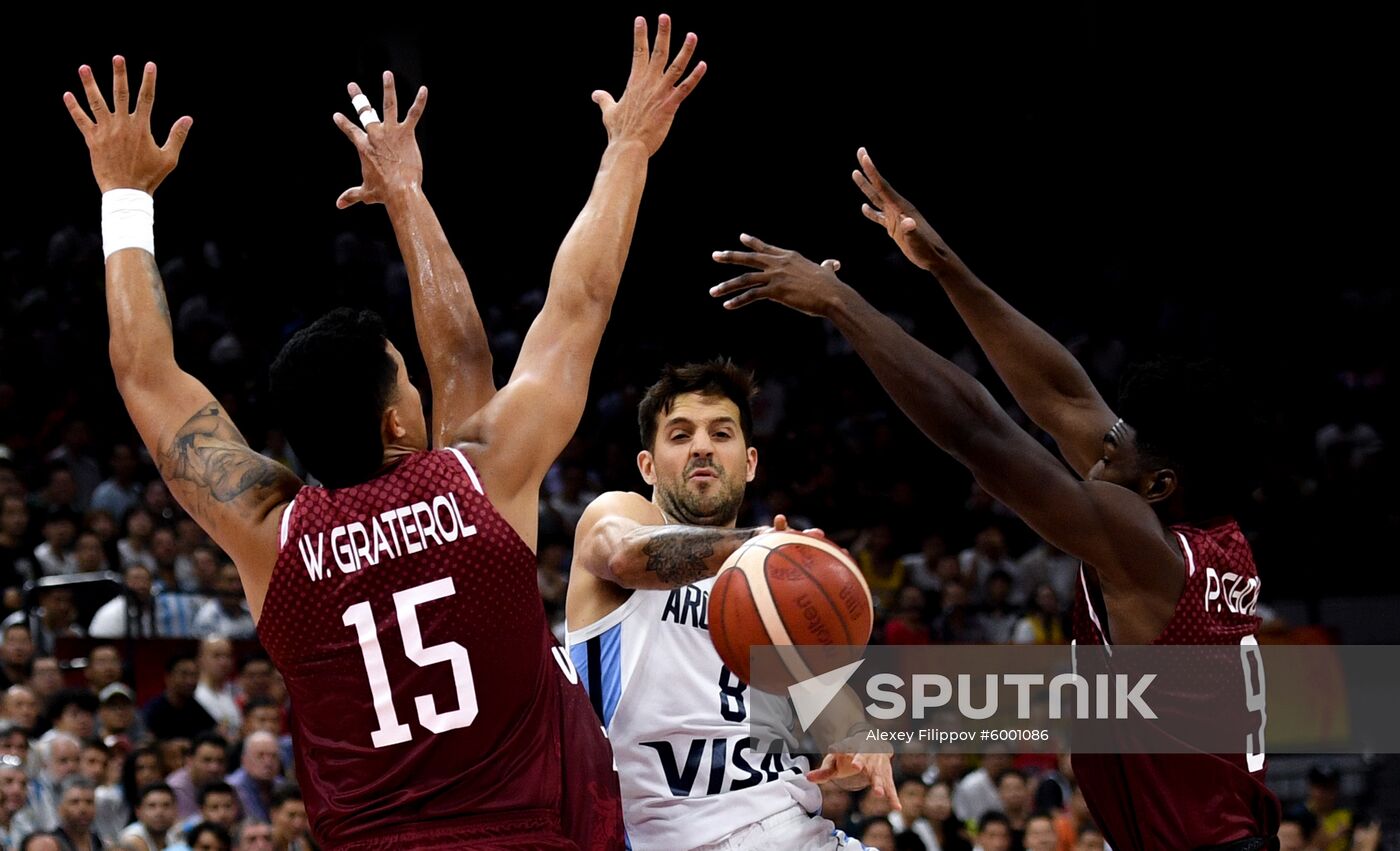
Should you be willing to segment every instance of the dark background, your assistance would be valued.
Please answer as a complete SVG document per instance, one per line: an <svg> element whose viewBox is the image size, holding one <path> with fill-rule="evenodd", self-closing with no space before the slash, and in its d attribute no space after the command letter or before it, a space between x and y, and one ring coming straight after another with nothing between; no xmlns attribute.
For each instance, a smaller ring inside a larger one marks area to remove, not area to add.
<svg viewBox="0 0 1400 851"><path fill-rule="evenodd" d="M723 353L794 383L793 416L836 422L856 409L892 410L858 362L824 358L822 324L767 304L726 315L705 291L729 274L709 261L711 250L735 246L739 231L844 264L843 277L914 324L921 338L950 355L969 341L936 285L901 259L878 228L863 220L849 173L861 144L982 277L1088 359L1105 357L1100 375L1111 398L1119 360L1168 351L1219 356L1241 370L1267 424L1220 423L1220 438L1269 458L1273 477L1314 476L1313 432L1349 406L1387 432L1395 356L1393 282L1377 259L1389 177L1382 58L1368 20L1170 10L1126 14L1112 3L983 9L912 4L782 12L739 6L670 7L678 31L695 30L710 71L653 163L631 257L595 376L595 391L649 384L661 364ZM269 425L257 401L263 368L291 330L337 303L366 304L389 314L400 347L412 347L406 298L370 266L398 259L382 209L335 210L335 196L358 181L356 157L329 117L349 107L343 84L358 79L379 100L378 72L393 67L405 102L420 82L433 90L421 132L427 187L493 326L523 330L536 304L520 296L545 285L555 247L585 198L605 136L589 93L600 86L620 95L628 66L630 14L657 9L497 8L436 15L344 12L314 26L285 20L283 8L102 21L80 16L14 31L5 57L14 119L6 135L9 207L0 241L8 296L0 374L18 386L24 415L38 416L78 390L89 416L124 427L105 361L96 193L81 140L59 100L87 61L107 88L111 53L159 62L158 136L182 113L197 119L179 168L159 191L158 242L173 302L201 292L243 344L247 362L236 376L199 371L206 339L180 339L182 361L216 388L244 397L238 421L253 436ZM1272 570L1277 589L1308 597L1307 559L1373 560L1396 521L1391 490L1371 480L1364 492L1290 527ZM901 459L961 495L964 477L894 417ZM1331 574L1347 590L1400 586L1390 569ZM17 294L42 281L48 301L16 306ZM28 332L45 325L67 329L58 340ZM513 353L497 344L503 377Z"/></svg>

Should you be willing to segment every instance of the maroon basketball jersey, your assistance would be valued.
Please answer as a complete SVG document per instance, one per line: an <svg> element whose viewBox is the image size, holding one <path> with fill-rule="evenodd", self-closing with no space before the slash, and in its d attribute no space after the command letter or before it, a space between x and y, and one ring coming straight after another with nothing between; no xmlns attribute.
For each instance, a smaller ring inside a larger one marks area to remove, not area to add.
<svg viewBox="0 0 1400 851"><path fill-rule="evenodd" d="M1073 754L1073 767L1091 813L1114 851L1179 851L1219 845L1246 838L1276 836L1280 818L1280 802L1264 784L1265 753L1246 753L1264 716L1251 702L1249 675L1239 666L1221 672L1217 682L1235 684L1203 698L1199 705L1214 706L1220 723L1239 723L1240 752L1228 754ZM1153 644L1241 646L1241 660L1251 652L1261 620L1255 613L1261 585L1249 545L1235 520L1209 528L1172 526L1182 546L1187 577L1175 611ZM1075 642L1081 646L1112 644L1098 581L1092 570L1081 566L1074 616ZM1221 705L1226 693L1230 702L1239 702L1238 712ZM1223 665L1228 655L1213 654L1208 658Z"/></svg>
<svg viewBox="0 0 1400 851"><path fill-rule="evenodd" d="M375 480L339 490L305 486L284 512L278 558L258 626L259 637L286 681L292 703L296 769L314 835L322 845L339 848L496 846L550 848L591 847L560 814L578 809L562 785L567 761L610 764L610 752L568 661L549 632L538 590L535 555L490 504L466 456L454 448L412 455ZM589 791L599 812L610 808L620 834L621 814L615 774L607 770ZM593 820L610 830L606 817Z"/></svg>

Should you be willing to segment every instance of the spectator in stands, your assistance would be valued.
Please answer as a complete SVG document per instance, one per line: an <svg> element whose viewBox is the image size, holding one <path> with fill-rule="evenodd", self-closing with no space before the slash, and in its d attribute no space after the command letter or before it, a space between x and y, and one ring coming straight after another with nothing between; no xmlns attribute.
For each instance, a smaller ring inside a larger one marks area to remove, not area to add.
<svg viewBox="0 0 1400 851"><path fill-rule="evenodd" d="M925 620L925 593L917 586L907 585L899 592L897 609L885 625L884 643L888 645L925 645L930 643L931 637L930 627Z"/></svg>
<svg viewBox="0 0 1400 851"><path fill-rule="evenodd" d="M1072 600L1075 586L1078 580L1079 562L1047 542L1041 540L1018 560L1022 580L1028 588L1035 588L1042 584L1050 585L1062 606Z"/></svg>
<svg viewBox="0 0 1400 851"><path fill-rule="evenodd" d="M1047 583L1043 583L1035 587L1033 598L1034 608L1016 624L1011 640L1018 644L1068 644L1068 639L1064 627L1062 611L1053 586Z"/></svg>
<svg viewBox="0 0 1400 851"><path fill-rule="evenodd" d="M970 851L971 845L964 833L963 824L953 813L954 780L946 778L940 778L927 788L920 817L914 821L911 830L922 840L929 851Z"/></svg>
<svg viewBox="0 0 1400 851"><path fill-rule="evenodd" d="M276 851L310 851L308 823L305 808L299 788L294 784L282 784L274 791L270 803L271 824L273 829L273 846Z"/></svg>
<svg viewBox="0 0 1400 851"><path fill-rule="evenodd" d="M1087 823L1079 832L1074 851L1105 851L1107 846L1103 835L1096 826Z"/></svg>
<svg viewBox="0 0 1400 851"><path fill-rule="evenodd" d="M941 534L934 532L924 536L920 551L902 556L899 560L905 572L906 580L929 594L938 594L941 590L942 584L936 572L936 568L940 559L947 555L947 547L945 539Z"/></svg>
<svg viewBox="0 0 1400 851"><path fill-rule="evenodd" d="M971 588L979 595L987 589L989 579L994 572L1003 571L1011 578L1011 590L1009 597L1012 604L1025 597L1023 591L1018 595L1017 580L1022 569L1009 558L1004 533L999 525L993 524L985 527L978 532L973 546L962 551L958 557L962 575L967 578Z"/></svg>
<svg viewBox="0 0 1400 851"><path fill-rule="evenodd" d="M140 503L141 487L136 478L139 467L139 459L129 444L117 444L112 449L109 460L112 475L97 486L89 503L89 508L103 511L114 517L123 517Z"/></svg>
<svg viewBox="0 0 1400 851"><path fill-rule="evenodd" d="M43 540L34 550L33 554L41 575L47 576L77 573L77 560L73 548L78 532L77 516L70 508L56 507L48 510L43 516L42 536Z"/></svg>
<svg viewBox="0 0 1400 851"><path fill-rule="evenodd" d="M214 730L217 726L216 722L194 697L198 682L198 668L195 659L187 654L175 654L167 660L164 692L149 703L144 712L145 727L159 739L185 738L191 740L203 733Z"/></svg>
<svg viewBox="0 0 1400 851"><path fill-rule="evenodd" d="M251 656L245 661L240 672L238 687L243 700L246 702L257 699L273 700L276 706L274 691L274 669L270 661L264 656Z"/></svg>
<svg viewBox="0 0 1400 851"><path fill-rule="evenodd" d="M246 822L239 828L236 847L238 851L273 851L272 828L268 823Z"/></svg>
<svg viewBox="0 0 1400 851"><path fill-rule="evenodd" d="M39 703L32 690L26 685L13 685L4 692L3 704L0 713L5 721L31 731L37 726L39 715Z"/></svg>
<svg viewBox="0 0 1400 851"><path fill-rule="evenodd" d="M235 667L233 644L228 639L220 635L211 635L201 642L197 659L199 682L194 697L215 720L222 735L229 739L239 737L242 727L242 715L236 699L236 690L231 680Z"/></svg>
<svg viewBox="0 0 1400 851"><path fill-rule="evenodd" d="M1309 812L1304 810L1288 814L1282 820L1277 834L1280 844L1279 851L1307 851L1312 845L1317 826L1317 819Z"/></svg>
<svg viewBox="0 0 1400 851"><path fill-rule="evenodd" d="M965 587L959 582L947 582L943 590L942 611L934 623L933 636L935 641L941 643L986 643L988 639L981 621L971 607Z"/></svg>
<svg viewBox="0 0 1400 851"><path fill-rule="evenodd" d="M24 759L11 754L0 755L0 847L12 847L16 840L36 830L35 815L29 805L29 781L25 772Z"/></svg>
<svg viewBox="0 0 1400 851"><path fill-rule="evenodd" d="M1339 805L1340 775L1336 768L1330 765L1313 765L1307 776L1308 790L1303 810L1315 817L1317 824L1316 832L1311 841L1314 846L1322 851L1347 851L1353 822L1353 815L1350 810Z"/></svg>
<svg viewBox="0 0 1400 851"><path fill-rule="evenodd" d="M99 699L87 689L64 688L59 691L49 699L45 715L51 729L39 741L44 742L55 734L66 733L81 742L93 736Z"/></svg>
<svg viewBox="0 0 1400 851"><path fill-rule="evenodd" d="M219 567L215 583L216 597L203 605L195 616L193 630L195 635L201 637L216 635L232 639L256 639L256 631L243 589L236 565L230 561L226 561Z"/></svg>
<svg viewBox="0 0 1400 851"><path fill-rule="evenodd" d="M1002 570L995 570L987 577L982 596L983 605L978 617L987 639L990 643L1009 644L1020 614L1011 602L1012 579L1009 573Z"/></svg>
<svg viewBox="0 0 1400 851"><path fill-rule="evenodd" d="M113 645L106 644L93 647L88 654L88 662L83 675L92 694L100 694L105 687L122 679L124 665L120 651Z"/></svg>
<svg viewBox="0 0 1400 851"><path fill-rule="evenodd" d="M185 831L186 844L179 846L171 846L170 851L231 851L232 841L229 829L224 826L208 822L202 822Z"/></svg>
<svg viewBox="0 0 1400 851"><path fill-rule="evenodd" d="M185 765L167 777L166 782L171 787L176 798L177 817L181 820L197 818L200 814L200 790L211 784L222 781L228 772L228 742L222 737L214 733L206 733L196 738L193 743L190 756Z"/></svg>
<svg viewBox="0 0 1400 851"><path fill-rule="evenodd" d="M158 595L164 592L177 592L192 593L197 590L193 585L193 569L187 565L182 572L180 563L181 557L178 549L174 529L163 526L155 529L151 537L151 556L155 563L154 580L155 590ZM181 582L181 573L189 576L188 585Z"/></svg>
<svg viewBox="0 0 1400 851"><path fill-rule="evenodd" d="M93 573L109 569L101 538L96 533L90 530L84 530L79 532L74 545L74 552L77 573Z"/></svg>
<svg viewBox="0 0 1400 851"><path fill-rule="evenodd" d="M852 801L850 792L837 786L834 782L826 782L819 785L822 793L821 811L822 815L833 823L837 829L849 832Z"/></svg>
<svg viewBox="0 0 1400 851"><path fill-rule="evenodd" d="M80 638L85 636L85 630L76 623L77 611L75 607L71 588L61 586L41 586L36 593L39 608L30 616L30 625L36 654L40 656L54 656L57 639L69 637Z"/></svg>
<svg viewBox="0 0 1400 851"><path fill-rule="evenodd" d="M80 776L70 776L61 784L56 827L53 831L65 851L101 851L104 843L92 830L96 815L95 798L95 784Z"/></svg>
<svg viewBox="0 0 1400 851"><path fill-rule="evenodd" d="M162 770L159 753L154 746L139 747L127 754L122 767L121 784L124 800L129 803L137 800L140 789L157 782L161 782L165 774Z"/></svg>
<svg viewBox="0 0 1400 851"><path fill-rule="evenodd" d="M981 766L970 773L959 782L953 795L953 809L958 818L965 822L979 822L987 812L1000 811L1002 804L999 789L999 779L1013 766L1010 753L990 752L983 755Z"/></svg>
<svg viewBox="0 0 1400 851"><path fill-rule="evenodd" d="M118 541L118 550L124 568L134 564L142 564L154 575L156 567L155 560L150 551L151 539L155 527L152 515L141 506L127 514L125 522L126 536Z"/></svg>
<svg viewBox="0 0 1400 851"><path fill-rule="evenodd" d="M65 686L59 661L51 655L36 655L31 667L31 671L28 685L40 702L46 705L49 699Z"/></svg>
<svg viewBox="0 0 1400 851"><path fill-rule="evenodd" d="M1000 804L998 808L1006 818L1013 835L1013 845L1021 845L1032 809L1032 800L1027 776L1018 769L1011 768L1001 774L997 781L997 787Z"/></svg>
<svg viewBox="0 0 1400 851"><path fill-rule="evenodd" d="M20 608L22 604L21 590L25 582L35 577L36 567L31 550L25 545L30 515L23 496L10 494L0 497L0 590L3 594L3 608L6 613Z"/></svg>
<svg viewBox="0 0 1400 851"><path fill-rule="evenodd" d="M199 809L197 814L180 824L180 829L187 832L198 824L205 823L216 824L230 831L238 824L239 806L236 791L221 778L200 787L198 801Z"/></svg>
<svg viewBox="0 0 1400 851"><path fill-rule="evenodd" d="M244 722L242 735L245 739L254 732L261 731L267 732L277 737L282 763L286 765L293 765L293 750L291 736L285 732L285 720L282 707L270 698L256 698L246 702L244 706Z"/></svg>
<svg viewBox="0 0 1400 851"><path fill-rule="evenodd" d="M100 734L105 737L113 736L124 737L129 743L138 741L144 737L144 728L135 710L135 695L133 690L122 682L108 684L98 695L98 724Z"/></svg>
<svg viewBox="0 0 1400 851"><path fill-rule="evenodd" d="M879 816L868 819L863 823L859 838L861 843L868 848L880 851L895 851L895 832L890 820L886 817Z"/></svg>
<svg viewBox="0 0 1400 851"><path fill-rule="evenodd" d="M869 587L876 606L877 617L886 617L894 610L897 595L905 583L906 573L894 550L893 532L888 524L883 523L865 531L852 547L852 555L860 567Z"/></svg>
<svg viewBox="0 0 1400 851"><path fill-rule="evenodd" d="M67 734L59 733L37 749L43 768L31 783L30 798L37 825L42 829L52 830L59 825L59 807L62 787L65 781L78 773L81 746L78 740Z"/></svg>
<svg viewBox="0 0 1400 851"><path fill-rule="evenodd" d="M121 831L119 842L133 851L157 851L183 841L174 827L176 822L175 797L169 786L163 783L153 783L140 790L135 808L136 820Z"/></svg>
<svg viewBox="0 0 1400 851"><path fill-rule="evenodd" d="M995 811L989 811L978 820L978 829L977 833L975 851L1010 851L1013 847L1013 838L1011 829L1005 816Z"/></svg>
<svg viewBox="0 0 1400 851"><path fill-rule="evenodd" d="M3 634L3 644L0 644L0 683L6 688L12 685L26 683L31 675L31 668L34 655L34 647L30 628L26 619L21 621L5 624Z"/></svg>
<svg viewBox="0 0 1400 851"><path fill-rule="evenodd" d="M1035 812L1027 819L1022 846L1026 851L1056 851L1058 847L1058 842L1051 815L1044 812Z"/></svg>
<svg viewBox="0 0 1400 851"><path fill-rule="evenodd" d="M898 783L898 794L903 812L889 812L888 819L896 835L912 829L912 824L919 818L927 790L925 785L918 775L905 778Z"/></svg>
<svg viewBox="0 0 1400 851"><path fill-rule="evenodd" d="M237 791L243 818L265 822L269 820L273 789L280 770L280 759L277 739L272 734L260 731L252 734L245 740L239 769L225 779Z"/></svg>
<svg viewBox="0 0 1400 851"><path fill-rule="evenodd" d="M92 830L108 845L114 844L123 826L127 823L129 812L118 783L109 785L107 781L108 767L111 757L110 749L101 741L94 738L84 739L80 752L78 774L94 784L95 815Z"/></svg>

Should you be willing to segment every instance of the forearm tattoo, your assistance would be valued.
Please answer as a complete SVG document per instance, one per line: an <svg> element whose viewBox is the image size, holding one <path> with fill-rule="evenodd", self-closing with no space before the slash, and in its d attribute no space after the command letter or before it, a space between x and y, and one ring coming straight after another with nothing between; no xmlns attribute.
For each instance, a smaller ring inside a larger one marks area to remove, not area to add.
<svg viewBox="0 0 1400 851"><path fill-rule="evenodd" d="M730 542L734 547L753 536L755 530L676 527L663 528L652 534L644 545L643 552L647 557L646 569L666 584L676 586L687 585L706 578L714 573L706 561L715 557L717 547Z"/></svg>

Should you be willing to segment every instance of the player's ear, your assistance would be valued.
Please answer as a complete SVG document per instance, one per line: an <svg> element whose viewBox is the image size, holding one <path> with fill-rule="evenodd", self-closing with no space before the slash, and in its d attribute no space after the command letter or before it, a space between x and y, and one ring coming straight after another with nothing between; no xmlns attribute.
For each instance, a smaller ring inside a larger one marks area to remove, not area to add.
<svg viewBox="0 0 1400 851"><path fill-rule="evenodd" d="M399 441L407 434L407 430L402 421L397 406L391 406L386 408L382 417L381 428L381 433L386 445Z"/></svg>
<svg viewBox="0 0 1400 851"><path fill-rule="evenodd" d="M755 480L758 455L756 447L748 447L746 454L746 482L751 482Z"/></svg>
<svg viewBox="0 0 1400 851"><path fill-rule="evenodd" d="M638 468L645 482L649 485L655 486L656 482L654 459L650 451L643 450L638 453L637 460Z"/></svg>
<svg viewBox="0 0 1400 851"><path fill-rule="evenodd" d="M1174 471L1169 469L1161 469L1149 473L1144 479L1141 493L1151 505L1171 497L1177 488L1178 480Z"/></svg>

